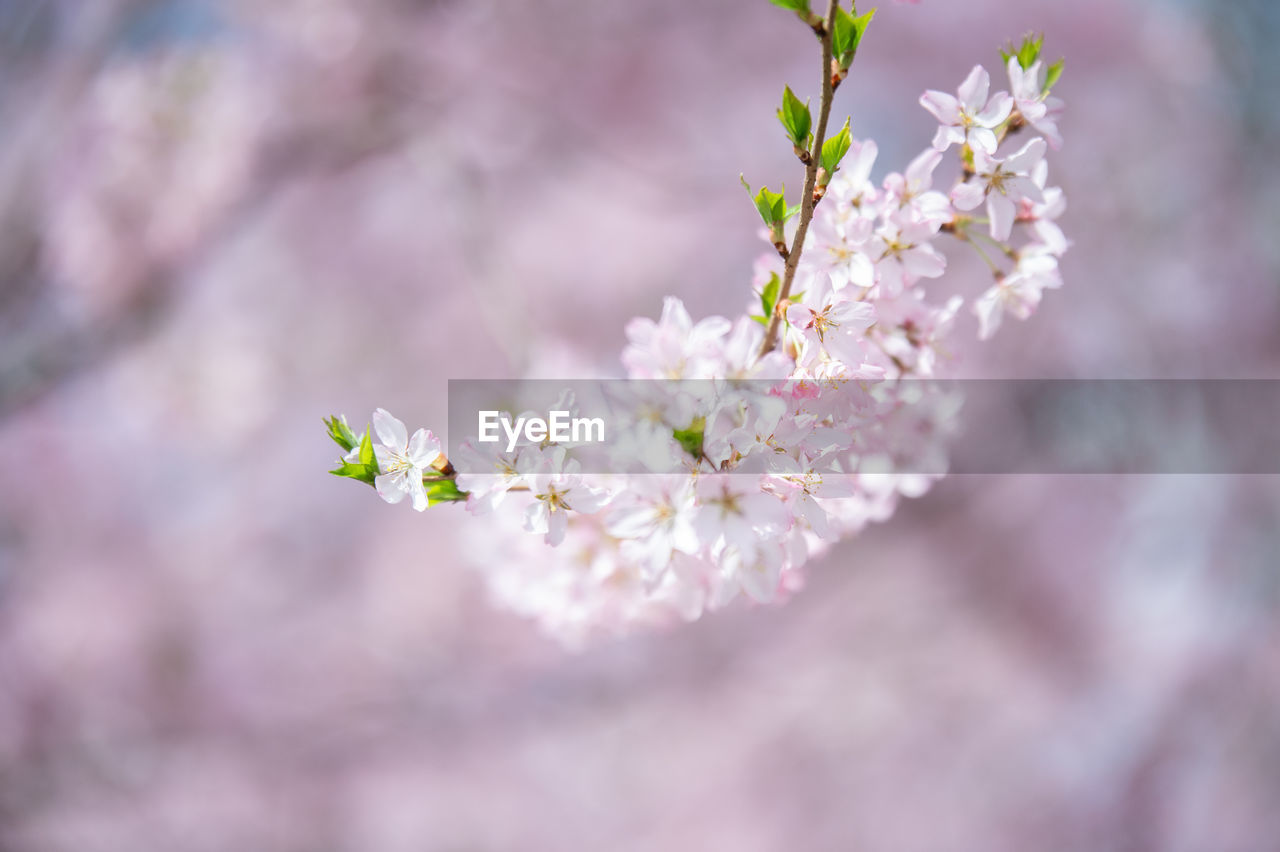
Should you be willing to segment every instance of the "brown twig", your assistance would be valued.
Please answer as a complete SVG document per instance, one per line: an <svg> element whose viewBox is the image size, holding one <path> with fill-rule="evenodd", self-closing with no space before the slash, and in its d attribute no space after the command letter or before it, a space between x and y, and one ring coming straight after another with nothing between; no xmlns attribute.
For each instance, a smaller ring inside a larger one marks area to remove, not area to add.
<svg viewBox="0 0 1280 852"><path fill-rule="evenodd" d="M822 48L822 91L818 120L810 150L796 231L784 267L784 274L777 301L760 350L761 357L776 348L782 316L777 307L787 303L796 274L804 242L816 205L814 192L822 147L824 141L834 93L834 86L830 70L832 62L832 34L839 0L829 0L823 31L818 33Z"/></svg>

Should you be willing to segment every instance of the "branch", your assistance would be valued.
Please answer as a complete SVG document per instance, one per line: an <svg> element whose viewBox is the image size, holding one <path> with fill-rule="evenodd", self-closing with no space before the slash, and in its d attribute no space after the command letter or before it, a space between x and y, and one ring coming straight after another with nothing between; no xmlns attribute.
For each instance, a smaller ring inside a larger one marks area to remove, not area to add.
<svg viewBox="0 0 1280 852"><path fill-rule="evenodd" d="M806 235L817 203L814 197L818 168L834 94L834 86L832 72L832 36L839 0L829 0L824 29L819 35L822 48L822 89L819 116L810 151L796 232L786 258L782 283L760 351L761 358L776 347L782 315L792 288Z"/></svg>

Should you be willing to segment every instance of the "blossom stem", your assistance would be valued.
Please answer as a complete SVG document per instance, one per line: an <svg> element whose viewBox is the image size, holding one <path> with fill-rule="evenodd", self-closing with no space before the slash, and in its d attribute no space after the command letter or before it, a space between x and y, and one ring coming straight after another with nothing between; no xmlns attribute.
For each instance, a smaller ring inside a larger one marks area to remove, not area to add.
<svg viewBox="0 0 1280 852"><path fill-rule="evenodd" d="M818 119L806 169L805 180L797 226L790 249L786 255L783 278L776 303L759 354L763 357L776 347L779 329L797 271L804 243L817 201L814 197L818 168L834 94L834 86L831 71L833 49L832 36L839 0L828 0L828 7L823 30L819 34L822 52L822 90Z"/></svg>
<svg viewBox="0 0 1280 852"><path fill-rule="evenodd" d="M986 263L993 273L1000 274L1000 269L983 248L975 241L974 236L985 238L994 245L1004 249L1003 245L992 239L979 231L970 231L970 226L977 223L977 219L966 219L962 222L955 223L949 228L944 228L944 232L952 234L957 240L969 244Z"/></svg>

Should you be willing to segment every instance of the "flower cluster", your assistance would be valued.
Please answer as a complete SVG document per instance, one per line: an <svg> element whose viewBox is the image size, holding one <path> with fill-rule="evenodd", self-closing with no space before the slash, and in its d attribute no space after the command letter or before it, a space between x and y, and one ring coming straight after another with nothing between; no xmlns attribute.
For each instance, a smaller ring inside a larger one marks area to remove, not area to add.
<svg viewBox="0 0 1280 852"><path fill-rule="evenodd" d="M349 451L338 473L375 482L382 497L394 502L408 495L418 510L440 501L460 501L487 526L472 548L497 602L531 617L568 644L716 610L743 596L760 603L778 602L804 584L804 564L867 523L891 516L900 497L921 495L946 469L946 446L957 403L933 381L947 361L947 343L965 296L937 292L949 262L942 244L977 252L991 267L993 283L972 302L982 339L996 332L1005 313L1028 318L1046 290L1060 286L1058 260L1069 244L1055 221L1064 209L1063 193L1047 184L1046 150L1062 143L1056 123L1061 107L1048 93L1061 69L1041 70L1038 40L1029 40L1005 62L1011 91L992 93L989 73L976 66L953 95L929 90L920 102L940 123L931 145L902 170L873 181L877 144L842 135L812 144L808 109L788 91L780 116L801 158L818 176L809 221L796 224L781 197L764 190L756 198L771 249L756 264L754 297L741 317L693 319L678 298L667 297L659 319L638 318L628 324L621 360L629 379L619 391L631 416L605 464L573 442L521 440L514 445L466 443L447 461L429 432L413 435L381 409L373 419L381 448L332 420L331 433ZM937 174L951 151L954 174L945 184Z"/></svg>

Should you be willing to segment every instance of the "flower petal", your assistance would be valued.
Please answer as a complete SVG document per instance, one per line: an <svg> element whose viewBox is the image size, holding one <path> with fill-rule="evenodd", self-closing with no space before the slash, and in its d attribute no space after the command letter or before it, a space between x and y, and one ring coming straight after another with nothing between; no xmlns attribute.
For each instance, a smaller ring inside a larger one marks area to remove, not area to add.
<svg viewBox="0 0 1280 852"><path fill-rule="evenodd" d="M998 192L991 192L987 198L987 209L990 220L990 234L993 239L1002 242L1009 241L1016 212L1016 206L1008 197Z"/></svg>
<svg viewBox="0 0 1280 852"><path fill-rule="evenodd" d="M969 181L956 185L951 192L951 202L958 210L965 211L972 210L981 204L986 194L986 187L975 181Z"/></svg>
<svg viewBox="0 0 1280 852"><path fill-rule="evenodd" d="M1006 171L1022 174L1027 174L1043 159L1046 148L1046 141L1041 138L1035 138L1030 140L1020 149L1005 160L1004 167Z"/></svg>
<svg viewBox="0 0 1280 852"><path fill-rule="evenodd" d="M418 429L408 443L407 456L411 464L419 468L428 468L441 456L441 447L439 441L430 430Z"/></svg>
<svg viewBox="0 0 1280 852"><path fill-rule="evenodd" d="M960 122L959 103L953 95L935 90L928 90L921 97L919 102L927 110L943 125L954 125Z"/></svg>
<svg viewBox="0 0 1280 852"><path fill-rule="evenodd" d="M987 101L990 83L989 74L982 65L976 65L960 86L957 93L960 104L969 115L976 115L983 107Z"/></svg>
<svg viewBox="0 0 1280 852"><path fill-rule="evenodd" d="M372 422L376 435L383 444L402 453L407 449L408 434L404 423L382 408L377 408L373 414Z"/></svg>
<svg viewBox="0 0 1280 852"><path fill-rule="evenodd" d="M399 502L405 497L405 492L401 484L402 480L400 472L379 474L375 478L375 487L377 492L386 502L394 504Z"/></svg>
<svg viewBox="0 0 1280 852"><path fill-rule="evenodd" d="M1005 121L1009 116L1014 105L1014 100L1009 94L1002 91L995 94L982 110L975 117L976 123L986 127L994 127Z"/></svg>

